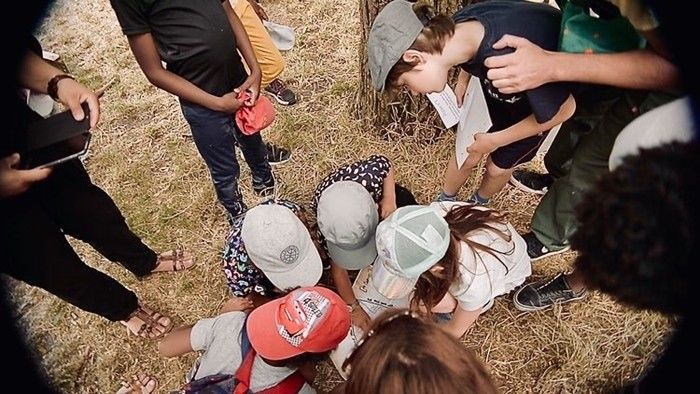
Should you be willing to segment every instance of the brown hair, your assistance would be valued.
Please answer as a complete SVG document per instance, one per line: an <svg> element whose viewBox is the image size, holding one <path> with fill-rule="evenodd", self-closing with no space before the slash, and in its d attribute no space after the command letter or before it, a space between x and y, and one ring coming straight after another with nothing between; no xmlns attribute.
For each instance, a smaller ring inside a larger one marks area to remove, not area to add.
<svg viewBox="0 0 700 394"><path fill-rule="evenodd" d="M483 365L470 350L435 324L421 319L405 310L393 310L384 313L375 320L370 331L342 366L350 373L344 390L345 394L433 394L456 393L496 393L497 389Z"/></svg>
<svg viewBox="0 0 700 394"><path fill-rule="evenodd" d="M460 242L465 242L470 248L475 257L479 257L477 251L487 252L500 260L498 254L502 253L468 238L469 234L478 230L485 230L493 233L507 242L511 242L511 234L496 227L496 224L506 224L505 215L490 209L471 205L455 206L450 209L445 218L450 230L450 243L447 251L441 260L433 266L442 268L438 270L429 270L421 274L416 284L413 298L410 304L412 308L424 307L427 311L428 316L432 315L431 309L440 302L448 291L450 286L459 279L460 249ZM507 266L501 262L507 270ZM510 249L509 254L514 251Z"/></svg>
<svg viewBox="0 0 700 394"><path fill-rule="evenodd" d="M443 14L434 15L434 9L427 5L417 3L413 5L413 9L419 20L423 21L424 27L417 38L408 49L411 49L432 54L441 53L444 47L446 40L454 35L455 29L455 24L450 17ZM398 88L397 83L399 76L415 67L417 63L408 63L401 57L388 73L386 81L386 86L393 89Z"/></svg>

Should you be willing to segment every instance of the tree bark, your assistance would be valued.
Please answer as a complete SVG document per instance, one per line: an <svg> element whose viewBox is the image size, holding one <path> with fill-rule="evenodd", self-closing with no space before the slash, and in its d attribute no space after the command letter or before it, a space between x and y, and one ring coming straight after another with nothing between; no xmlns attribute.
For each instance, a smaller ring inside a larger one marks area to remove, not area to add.
<svg viewBox="0 0 700 394"><path fill-rule="evenodd" d="M390 0L359 0L361 31L361 37L359 51L359 81L355 105L355 113L362 121L364 127L381 130L385 133L390 132L413 135L419 130L431 129L433 133L439 133L444 130L444 126L426 96L413 96L404 91L393 94L376 92L373 88L367 63L367 45L368 35L373 21L378 13ZM457 10L460 4L460 0L432 0L427 2L433 6L436 11L450 15Z"/></svg>

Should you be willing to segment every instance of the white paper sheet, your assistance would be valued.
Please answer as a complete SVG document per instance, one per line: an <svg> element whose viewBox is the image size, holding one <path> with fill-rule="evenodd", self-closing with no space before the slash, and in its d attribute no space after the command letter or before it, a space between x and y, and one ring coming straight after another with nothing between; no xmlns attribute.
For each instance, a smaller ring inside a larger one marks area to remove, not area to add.
<svg viewBox="0 0 700 394"><path fill-rule="evenodd" d="M474 141L474 134L480 132L485 132L491 128L492 124L480 82L478 78L472 76L469 83L463 102L463 104L459 111L459 121L455 143L456 156L457 160L458 168L461 168L468 156L467 149Z"/></svg>
<svg viewBox="0 0 700 394"><path fill-rule="evenodd" d="M441 93L430 93L426 95L438 113L446 128L452 127L459 122L459 110L454 92L448 84Z"/></svg>

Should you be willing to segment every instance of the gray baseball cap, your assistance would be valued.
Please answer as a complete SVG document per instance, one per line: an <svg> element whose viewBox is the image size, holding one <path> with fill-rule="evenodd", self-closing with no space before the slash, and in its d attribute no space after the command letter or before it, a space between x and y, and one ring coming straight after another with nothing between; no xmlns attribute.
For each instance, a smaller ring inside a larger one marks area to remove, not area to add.
<svg viewBox="0 0 700 394"><path fill-rule="evenodd" d="M388 298L395 299L407 296L413 289L420 275L442 259L447 251L450 241L450 231L447 223L434 207L419 206L415 205L399 208L390 216L380 223L376 231L376 243L379 257L373 268L372 279L375 289Z"/></svg>
<svg viewBox="0 0 700 394"><path fill-rule="evenodd" d="M375 233L378 222L378 209L371 195L361 184L351 181L341 181L333 184L324 190L319 199L317 211L317 219L320 231L326 239L326 243L330 256L334 262L345 269L354 270L362 269L372 263L376 257Z"/></svg>
<svg viewBox="0 0 700 394"><path fill-rule="evenodd" d="M278 204L256 206L246 212L241 231L241 238L252 263L261 270L274 286L282 290L287 290L292 288L317 285L322 273L322 264L320 256L305 225L301 221L290 209Z"/></svg>
<svg viewBox="0 0 700 394"><path fill-rule="evenodd" d="M385 83L389 72L418 37L424 26L413 10L414 3L403 0L393 0L380 11L373 22L368 39L368 64L374 89L382 92L385 88Z"/></svg>

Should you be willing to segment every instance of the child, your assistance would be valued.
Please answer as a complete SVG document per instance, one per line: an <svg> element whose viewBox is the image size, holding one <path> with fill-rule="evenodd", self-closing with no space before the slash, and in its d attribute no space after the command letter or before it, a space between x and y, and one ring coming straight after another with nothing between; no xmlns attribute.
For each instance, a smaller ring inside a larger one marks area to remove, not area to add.
<svg viewBox="0 0 700 394"><path fill-rule="evenodd" d="M302 208L294 202L280 199L267 201L251 209L243 215L234 220L225 246L223 264L229 287L235 297L249 297L256 306L261 304L281 294L290 289L302 286L314 286L319 280L322 273L321 258L305 224L305 220Z"/></svg>
<svg viewBox="0 0 700 394"><path fill-rule="evenodd" d="M395 183L395 173L388 158L381 155L373 155L368 158L342 167L325 177L317 187L310 206L317 216L319 242L331 258L331 272L335 286L352 311L352 323L364 330L369 326L370 318L360 306L352 291L352 287L347 270L360 270L374 261L377 254L375 246L374 233L380 216L384 219L400 206L417 204L410 191Z"/></svg>
<svg viewBox="0 0 700 394"><path fill-rule="evenodd" d="M443 202L426 207L414 206L401 208L378 226L376 234L379 263L374 265L372 281L377 290L389 298L398 298L410 295L411 310L420 310L430 315L434 313L452 313L451 319L444 325L445 330L457 338L461 337L480 315L492 306L494 297L508 293L523 282L531 273L531 266L525 242L503 216L492 210L471 204Z"/></svg>
<svg viewBox="0 0 700 394"><path fill-rule="evenodd" d="M179 97L184 117L189 123L196 146L208 166L219 200L226 209L231 219L247 210L238 187L240 169L236 158L234 142L240 147L252 173L254 191L260 195L270 194L274 183L265 145L260 134L244 135L237 127L232 115L242 106L253 106L259 95L261 71L243 27L227 1L211 0L188 1L184 0L150 2L131 0L111 0L111 4L137 61L150 83ZM245 101L238 100L239 93L248 90L251 97ZM250 70L250 77L246 73L238 51L242 54Z"/></svg>
<svg viewBox="0 0 700 394"><path fill-rule="evenodd" d="M218 374L235 374L248 357L254 357L249 375L249 389L254 392L290 384L289 379L297 383L297 388L283 392L315 393L308 383L313 381L313 367L308 360L318 358L334 348L346 335L350 327L350 315L341 298L328 289L319 287L306 287L295 290L286 296L270 302L252 311L249 316L239 311L226 312L214 318L202 319L192 326L187 326L176 329L159 344L159 354L168 357L180 356L192 351L204 351L188 375L188 381ZM252 353L242 351L242 347L249 347ZM297 369L304 375L302 380ZM240 309L247 307L241 303Z"/></svg>
<svg viewBox="0 0 700 394"><path fill-rule="evenodd" d="M333 391L348 394L432 394L455 393L494 393L498 391L484 367L469 349L446 333L433 323L423 320L418 316L406 310L395 310L386 312L373 323L372 328L345 362L343 367L350 374L343 388Z"/></svg>
<svg viewBox="0 0 700 394"><path fill-rule="evenodd" d="M557 50L560 25L560 12L551 6L524 1L511 1L495 0L467 6L454 14L453 20L443 15L433 15L430 7L401 0L393 0L377 15L369 35L368 44L368 58L373 86L377 90L404 87L416 93L440 92L445 88L449 71L456 66L461 69L456 94L461 103L470 74L480 79L493 125L491 129L475 135L475 142L467 149L469 156L460 169L454 155L448 164L443 189L438 196L438 201L455 201L458 192L482 157L488 155L485 174L479 187L469 200L479 204L487 204L490 198L504 187L515 167L532 159L550 129L572 116L576 104L566 85L558 83L545 85L517 95L500 94L487 77L487 69L483 60L492 55L507 53L512 49L495 49L491 46L506 33L526 38L546 50Z"/></svg>

